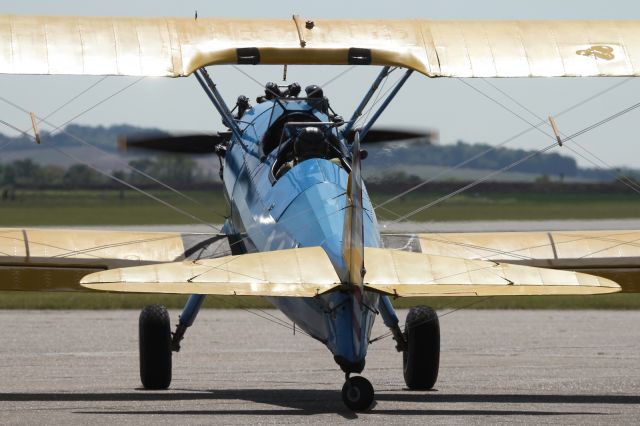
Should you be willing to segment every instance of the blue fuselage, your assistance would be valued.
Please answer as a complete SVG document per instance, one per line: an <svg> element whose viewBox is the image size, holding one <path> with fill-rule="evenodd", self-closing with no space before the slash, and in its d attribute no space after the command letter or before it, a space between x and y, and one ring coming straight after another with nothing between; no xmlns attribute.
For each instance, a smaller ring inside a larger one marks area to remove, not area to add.
<svg viewBox="0 0 640 426"><path fill-rule="evenodd" d="M313 158L300 162L276 180L272 168L280 152L280 141L285 141L286 137L281 137L277 147L265 152L265 136L276 122L282 122L292 112L312 114L319 122L328 122L328 116L302 100L286 100L279 104L268 100L247 111L241 119L243 141L232 140L225 156L224 181L226 194L231 203L231 217L226 226L226 231L240 236L245 251L268 251L301 247L321 246L328 255L340 277L347 275L342 253L348 171L339 162L320 158ZM378 295L369 293L361 295L351 290L335 292L313 298L270 298L271 302L307 333L327 345L343 369L358 372L364 365L370 332L378 305ZM364 217L364 246L380 247L380 238L376 218L368 195L365 189L363 195ZM346 146L333 129L334 134L346 152Z"/></svg>

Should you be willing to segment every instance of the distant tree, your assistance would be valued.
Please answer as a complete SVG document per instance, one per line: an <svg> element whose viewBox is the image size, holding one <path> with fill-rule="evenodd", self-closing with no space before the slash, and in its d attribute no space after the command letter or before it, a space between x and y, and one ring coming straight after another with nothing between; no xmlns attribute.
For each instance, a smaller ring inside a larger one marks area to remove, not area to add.
<svg viewBox="0 0 640 426"><path fill-rule="evenodd" d="M83 186L88 186L92 185L103 184L107 182L107 179L100 174L84 164L73 164L66 172L63 177L63 184L76 187Z"/></svg>
<svg viewBox="0 0 640 426"><path fill-rule="evenodd" d="M53 165L46 165L41 168L39 185L48 186L52 186L59 185L63 184L65 174L67 170L61 166Z"/></svg>
<svg viewBox="0 0 640 426"><path fill-rule="evenodd" d="M164 155L159 157L151 169L151 173L150 174L159 179L170 183L181 184L186 184L193 183L195 175L196 163L194 160L189 157L182 155Z"/></svg>
<svg viewBox="0 0 640 426"><path fill-rule="evenodd" d="M540 184L547 184L551 182L551 180L549 176L545 174L540 176L535 179L535 183Z"/></svg>
<svg viewBox="0 0 640 426"><path fill-rule="evenodd" d="M15 184L37 184L41 179L41 166L29 158L25 159L17 160L12 163L13 168L15 175Z"/></svg>

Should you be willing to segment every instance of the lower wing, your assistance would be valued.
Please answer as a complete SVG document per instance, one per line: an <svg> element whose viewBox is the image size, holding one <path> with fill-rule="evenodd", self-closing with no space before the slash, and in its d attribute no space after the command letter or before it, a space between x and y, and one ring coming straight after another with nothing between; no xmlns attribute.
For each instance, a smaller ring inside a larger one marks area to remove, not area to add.
<svg viewBox="0 0 640 426"><path fill-rule="evenodd" d="M90 230L38 229L0 228L0 290L33 291L71 291L88 290L79 284L81 278L90 273L115 268L170 262L179 260L223 256L230 253L230 248L225 235L213 234L161 232L101 231Z"/></svg>
<svg viewBox="0 0 640 426"><path fill-rule="evenodd" d="M97 290L127 292L234 295L313 297L331 291L350 291L353 287L341 283L326 253L319 246L295 249L230 256L210 260L190 261L117 269L91 274L82 279L82 286ZM463 259L386 249L365 248L365 266L364 289L400 297L437 296L532 295L550 295L599 294L617 292L620 288L616 283L606 279L586 274L506 264L495 262Z"/></svg>
<svg viewBox="0 0 640 426"><path fill-rule="evenodd" d="M387 234L382 236L385 247L427 254L450 256L467 259L488 260L511 264L585 273L613 280L622 287L622 292L640 292L640 230L599 230L595 231L512 232L439 233L421 234Z"/></svg>

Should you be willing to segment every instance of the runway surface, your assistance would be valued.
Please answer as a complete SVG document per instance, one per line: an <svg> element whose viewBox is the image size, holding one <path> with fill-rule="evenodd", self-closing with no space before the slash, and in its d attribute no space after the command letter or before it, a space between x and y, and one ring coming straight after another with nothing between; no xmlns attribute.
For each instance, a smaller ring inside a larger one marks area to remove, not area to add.
<svg viewBox="0 0 640 426"><path fill-rule="evenodd" d="M376 424L483 424L512 423L539 424L637 424L640 411L640 311L474 311L440 312L442 336L441 373L435 392L411 392L404 389L400 355L394 349L392 340L386 339L371 345L364 374L376 388L376 404L369 413L352 414L344 408L339 394L344 378L322 344L244 311L204 310L196 324L189 330L180 353L174 356L174 378L171 390L154 392L139 390L137 347L137 311L0 311L0 321L3 329L0 350L0 424L70 424L74 425L133 424L281 424L366 422ZM372 335L377 336L385 331L379 320ZM267 313L283 318L276 310Z"/></svg>

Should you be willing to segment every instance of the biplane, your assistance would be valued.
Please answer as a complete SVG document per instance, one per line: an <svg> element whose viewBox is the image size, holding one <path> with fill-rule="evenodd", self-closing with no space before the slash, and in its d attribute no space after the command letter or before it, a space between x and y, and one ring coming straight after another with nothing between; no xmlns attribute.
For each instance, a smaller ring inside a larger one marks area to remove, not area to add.
<svg viewBox="0 0 640 426"><path fill-rule="evenodd" d="M264 296L305 332L325 345L346 377L341 396L351 410L366 410L374 401L374 386L359 374L364 370L372 325L378 314L391 332L403 360L403 373L408 389L431 389L437 381L440 351L438 318L434 310L425 306L413 307L402 327L390 301L396 297L512 295L578 295L640 290L640 231L548 232L382 235L361 173L367 139L375 136L374 123L414 71L430 78L604 76L640 76L640 21L538 21L302 20L298 16L285 20L0 16L0 73L185 77L194 76L228 128L216 136L122 141L129 147L199 153L216 153L221 159L224 190L231 212L220 233L141 232L0 228L0 289L20 291L96 291L189 294L174 331L165 307L150 304L140 315L140 375L144 388L161 389L170 387L172 358L207 295ZM270 82L254 104L241 95L233 108L223 99L209 71L216 65L352 65L381 67L379 74L348 120L334 112L321 87L305 82L282 87ZM382 82L392 71L403 75L363 126L355 125Z"/></svg>

